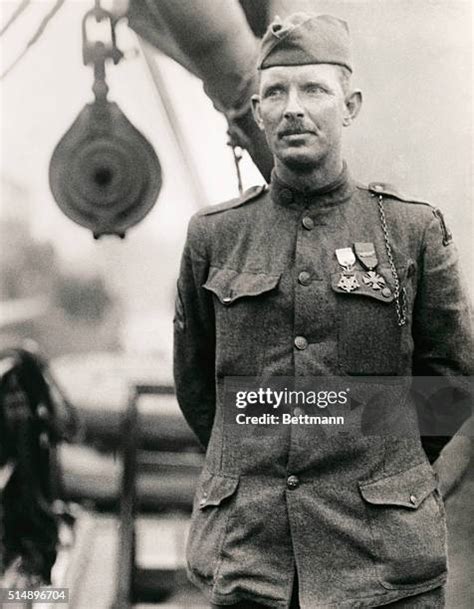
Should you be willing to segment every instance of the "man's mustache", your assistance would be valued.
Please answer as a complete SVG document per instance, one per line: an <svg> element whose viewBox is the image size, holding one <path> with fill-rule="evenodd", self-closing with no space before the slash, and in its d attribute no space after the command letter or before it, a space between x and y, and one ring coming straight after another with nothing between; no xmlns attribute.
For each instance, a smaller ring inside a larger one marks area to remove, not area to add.
<svg viewBox="0 0 474 609"><path fill-rule="evenodd" d="M280 138L287 135L296 135L300 134L311 133L315 134L317 132L313 126L307 126L303 123L299 122L294 122L290 123L288 122L279 129L278 134Z"/></svg>

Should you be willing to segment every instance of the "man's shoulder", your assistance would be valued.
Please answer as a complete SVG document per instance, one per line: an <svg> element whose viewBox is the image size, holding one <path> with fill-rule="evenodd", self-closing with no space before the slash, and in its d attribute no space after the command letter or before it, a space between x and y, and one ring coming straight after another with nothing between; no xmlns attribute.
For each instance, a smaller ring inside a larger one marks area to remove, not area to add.
<svg viewBox="0 0 474 609"><path fill-rule="evenodd" d="M452 240L452 236L450 231L446 224L444 216L441 210L427 201L419 198L403 194L394 186L390 184L382 182L372 182L367 186L356 184L361 191L365 191L368 196L378 201L387 202L384 206L384 211L389 213L392 220L398 221L399 224L407 230L419 230L423 231L432 224L439 225L442 235L442 239L443 245L448 245Z"/></svg>
<svg viewBox="0 0 474 609"><path fill-rule="evenodd" d="M263 195L267 192L268 188L266 185L257 185L248 189L240 196L216 205L207 206L196 213L196 217L211 216L217 214L221 214L225 212L246 206L251 203L254 203L261 199Z"/></svg>
<svg viewBox="0 0 474 609"><path fill-rule="evenodd" d="M367 185L357 183L358 188L366 191L373 197L381 197L384 199L394 200L398 202L416 204L433 208L433 207L428 201L415 197L401 193L398 188L391 184L384 182L372 182Z"/></svg>
<svg viewBox="0 0 474 609"><path fill-rule="evenodd" d="M222 234L223 229L232 230L240 227L243 223L247 223L254 220L254 213L250 219L248 211L257 208L254 204L265 200L265 195L268 191L267 185L253 186L247 190L239 197L224 202L220 204L205 207L194 213L189 220L188 229L188 241L195 244L199 243L200 245L208 239L214 240L217 234ZM238 213L229 213L234 211Z"/></svg>

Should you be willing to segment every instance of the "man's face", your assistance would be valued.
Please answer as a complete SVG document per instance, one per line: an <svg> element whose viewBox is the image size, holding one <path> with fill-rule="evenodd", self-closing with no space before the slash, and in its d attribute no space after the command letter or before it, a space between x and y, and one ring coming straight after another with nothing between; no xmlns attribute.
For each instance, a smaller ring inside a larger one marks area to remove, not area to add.
<svg viewBox="0 0 474 609"><path fill-rule="evenodd" d="M261 71L259 96L253 100L255 117L260 127L264 129L269 147L277 159L287 166L294 169L307 167L322 166L341 155L342 128L347 116L347 109L339 71L336 66L327 64L311 64L311 65L271 67Z"/></svg>

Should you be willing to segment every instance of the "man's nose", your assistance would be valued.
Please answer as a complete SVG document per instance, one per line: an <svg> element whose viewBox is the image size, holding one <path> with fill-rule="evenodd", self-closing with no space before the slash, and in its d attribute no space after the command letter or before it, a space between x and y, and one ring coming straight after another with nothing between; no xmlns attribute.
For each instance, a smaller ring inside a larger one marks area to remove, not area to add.
<svg viewBox="0 0 474 609"><path fill-rule="evenodd" d="M288 95L287 102L284 112L284 119L299 118L304 118L304 110L302 106L298 95L296 92L290 91Z"/></svg>

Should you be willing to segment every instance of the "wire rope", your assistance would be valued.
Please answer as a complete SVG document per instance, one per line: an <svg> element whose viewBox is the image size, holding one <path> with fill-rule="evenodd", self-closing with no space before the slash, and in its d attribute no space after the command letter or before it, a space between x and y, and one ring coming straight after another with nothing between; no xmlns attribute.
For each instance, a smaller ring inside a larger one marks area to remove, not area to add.
<svg viewBox="0 0 474 609"><path fill-rule="evenodd" d="M60 10L66 0L56 0L56 1L53 7L45 16L42 20L39 26L33 36L28 42L24 49L20 54L13 62L0 76L0 80L3 80L18 64L26 54L33 45L37 42L44 32L48 24L59 10Z"/></svg>
<svg viewBox="0 0 474 609"><path fill-rule="evenodd" d="M20 16L28 6L31 2L31 0L22 0L19 6L15 10L8 21L6 23L0 30L0 36L6 33L9 28Z"/></svg>

